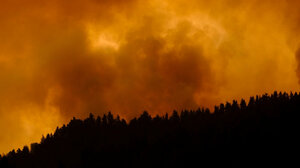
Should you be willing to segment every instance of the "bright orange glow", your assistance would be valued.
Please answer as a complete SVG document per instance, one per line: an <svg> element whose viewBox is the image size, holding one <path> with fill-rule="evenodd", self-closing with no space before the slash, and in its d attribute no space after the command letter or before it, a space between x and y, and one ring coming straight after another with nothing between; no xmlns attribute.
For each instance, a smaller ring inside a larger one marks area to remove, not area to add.
<svg viewBox="0 0 300 168"><path fill-rule="evenodd" d="M300 63L300 1L276 0L165 0L76 0L70 1L56 0L46 1L24 0L2 0L0 7L0 133L0 153L40 140L42 134L53 132L56 127L65 123L72 117L87 117L90 112L100 115L109 111L129 119L146 110L153 114L169 112L175 109L194 109L200 106L211 107L216 104L234 99L246 98L253 95L277 91L299 91Z"/></svg>

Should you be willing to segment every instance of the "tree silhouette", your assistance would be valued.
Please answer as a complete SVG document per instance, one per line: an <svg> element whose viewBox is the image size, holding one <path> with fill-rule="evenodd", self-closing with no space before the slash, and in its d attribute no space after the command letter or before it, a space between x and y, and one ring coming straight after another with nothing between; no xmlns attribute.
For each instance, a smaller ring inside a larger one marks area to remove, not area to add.
<svg viewBox="0 0 300 168"><path fill-rule="evenodd" d="M22 149L13 150L4 155L0 155L0 167L105 167L226 167L271 167L280 163L282 159L279 151L281 147L280 136L280 115L298 112L300 108L300 98L299 93L289 93L275 92L271 95L266 94L259 96L251 97L248 103L243 99L239 103L235 100L231 103L227 102L215 107L212 113L208 109L200 108L196 110L184 110L180 113L173 111L172 115L165 114L161 117L157 115L153 118L146 110L138 117L127 122L118 116L114 117L112 113L105 114L101 117L91 114L84 120L73 118L68 124L56 129L54 133L43 136L40 143L31 144L30 149L26 146Z"/></svg>

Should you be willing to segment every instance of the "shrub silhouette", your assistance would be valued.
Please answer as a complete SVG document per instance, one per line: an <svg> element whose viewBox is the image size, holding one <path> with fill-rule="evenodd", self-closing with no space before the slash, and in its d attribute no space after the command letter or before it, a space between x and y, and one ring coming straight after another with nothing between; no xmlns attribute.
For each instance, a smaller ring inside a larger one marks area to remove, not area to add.
<svg viewBox="0 0 300 168"><path fill-rule="evenodd" d="M26 146L21 150L13 150L7 154L0 157L0 167L105 167L255 167L270 167L281 163L280 116L283 111L286 115L300 110L300 97L298 93L279 93L275 92L270 96L266 94L261 96L251 97L248 103L242 99L240 103L236 101L216 106L214 112L210 113L209 109L183 110L180 114L176 111L169 117L168 115L151 117L145 110L140 117L132 119L129 123L119 117L115 117L111 112L100 117L92 114L85 120L73 118L68 124L56 129L54 134L49 134L42 138L40 143L31 144L31 150Z"/></svg>

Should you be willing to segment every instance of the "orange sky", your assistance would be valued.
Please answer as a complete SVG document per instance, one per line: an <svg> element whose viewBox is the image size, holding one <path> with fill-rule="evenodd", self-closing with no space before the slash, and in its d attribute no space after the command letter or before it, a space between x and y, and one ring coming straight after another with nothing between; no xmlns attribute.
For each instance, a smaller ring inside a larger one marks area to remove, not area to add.
<svg viewBox="0 0 300 168"><path fill-rule="evenodd" d="M0 9L0 153L40 140L42 134L52 132L57 126L67 122L74 116L81 118L87 117L90 112L100 115L109 111L129 119L147 110L152 114L158 114L186 108L194 109L200 106L209 107L219 103L263 93L270 93L275 90L286 91L299 91L300 63L300 1L285 0L141 0L54 0L1 0Z"/></svg>

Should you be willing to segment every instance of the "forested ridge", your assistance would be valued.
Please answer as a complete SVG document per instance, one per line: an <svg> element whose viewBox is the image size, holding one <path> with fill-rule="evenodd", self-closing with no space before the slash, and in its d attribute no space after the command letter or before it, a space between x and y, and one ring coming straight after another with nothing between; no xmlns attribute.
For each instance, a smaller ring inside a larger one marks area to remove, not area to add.
<svg viewBox="0 0 300 168"><path fill-rule="evenodd" d="M281 130L280 123L281 112L285 115L300 111L300 93L289 93L275 92L270 95L266 94L250 98L248 102L244 100L221 104L211 112L207 109L175 111L171 114L167 114L160 116L151 116L145 111L138 117L133 119L128 122L110 113L100 116L91 115L83 120L73 118L68 124L56 129L54 133L43 136L40 143L31 144L30 149L26 146L22 149L14 150L0 157L0 167L34 167L38 168L57 167L135 167L254 167L271 167L271 165L278 165L282 163L281 151L282 145L280 134Z"/></svg>

